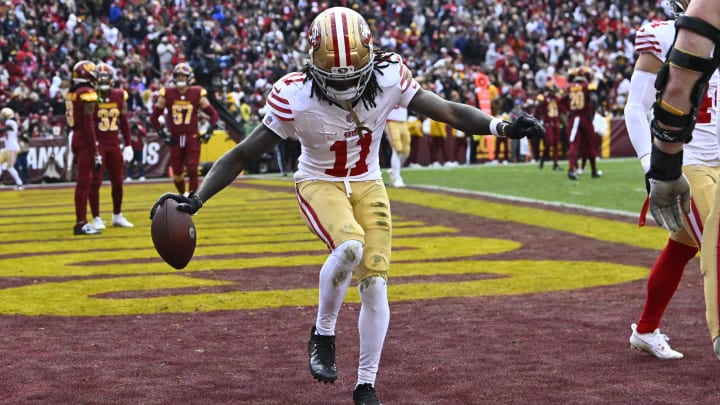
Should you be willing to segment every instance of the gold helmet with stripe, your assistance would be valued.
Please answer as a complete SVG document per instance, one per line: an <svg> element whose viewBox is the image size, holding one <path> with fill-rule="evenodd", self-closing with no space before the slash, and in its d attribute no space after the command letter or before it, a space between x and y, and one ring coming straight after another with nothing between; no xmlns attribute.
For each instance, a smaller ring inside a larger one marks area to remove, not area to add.
<svg viewBox="0 0 720 405"><path fill-rule="evenodd" d="M87 60L83 60L76 63L73 68L72 74L72 78L75 83L87 83L94 87L97 81L97 76L96 65L92 62Z"/></svg>
<svg viewBox="0 0 720 405"><path fill-rule="evenodd" d="M194 75L193 70L189 63L185 62L181 62L174 67L173 71L172 76L175 86L180 87L186 87L192 85L194 82Z"/></svg>
<svg viewBox="0 0 720 405"><path fill-rule="evenodd" d="M102 91L107 91L111 89L113 82L115 73L113 67L106 63L100 63L96 66L97 70L97 78L98 88Z"/></svg>
<svg viewBox="0 0 720 405"><path fill-rule="evenodd" d="M361 97L373 73L374 62L373 41L370 28L365 19L358 13L351 9L343 7L333 7L325 10L316 17L311 24L308 31L310 66L309 73L325 96L332 101L344 104L353 102Z"/></svg>

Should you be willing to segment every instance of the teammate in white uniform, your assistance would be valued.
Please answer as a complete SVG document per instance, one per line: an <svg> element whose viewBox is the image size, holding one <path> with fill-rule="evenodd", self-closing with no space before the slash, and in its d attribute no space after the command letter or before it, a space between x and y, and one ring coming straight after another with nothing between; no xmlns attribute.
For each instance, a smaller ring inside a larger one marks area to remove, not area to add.
<svg viewBox="0 0 720 405"><path fill-rule="evenodd" d="M631 347L648 352L661 359L678 359L683 357L682 353L673 350L667 342L668 338L659 331L660 321L679 283L686 265L697 253L702 241L703 224L712 207L715 186L720 176L720 152L717 141L717 108L719 74L715 72L711 79L700 109L691 142L684 146L683 171L690 181L692 190L692 210L685 218L683 229L671 233L667 244L655 262L649 276L645 306L637 324L632 324ZM650 169L650 159L652 140L648 115L656 96L655 82L657 73L665 59L675 37L675 21L646 23L636 34L635 48L639 55L631 80L631 88L625 111L625 120L631 141L646 175ZM673 2L677 12L683 12L688 2ZM641 216L641 222L645 215L645 208Z"/></svg>
<svg viewBox="0 0 720 405"><path fill-rule="evenodd" d="M370 28L362 16L349 8L335 7L321 12L310 25L308 37L311 48L308 62L302 72L290 73L275 83L267 101L267 112L261 124L247 138L217 160L198 190L187 195L165 194L159 198L151 213L168 197L179 202L178 209L194 214L210 198L232 182L249 161L272 149L279 140L294 136L300 140L302 149L295 177L297 198L301 212L308 226L327 246L330 253L319 273L319 306L308 344L309 367L312 376L319 381L333 383L337 378L335 359L335 326L339 311L354 273L357 280L361 303L358 324L360 343L357 382L353 395L355 403L379 404L374 386L390 315L387 293L387 282L390 260L392 226L390 207L379 164L379 149L387 117L397 104L471 134L494 135L518 138L541 135L545 130L536 118L522 114L512 124L493 117L471 106L447 101L420 87L397 54L374 50Z"/></svg>
<svg viewBox="0 0 720 405"><path fill-rule="evenodd" d="M0 178L3 170L7 170L16 183L15 190L22 190L23 184L18 172L14 167L20 148L18 140L18 130L19 126L14 117L15 113L12 109L5 107L0 112L0 120L3 124L2 130L5 134L4 139L4 148L0 152Z"/></svg>
<svg viewBox="0 0 720 405"><path fill-rule="evenodd" d="M401 169L410 154L411 137L408 122L408 109L399 105L392 109L388 117L385 131L392 149L390 164L390 169L388 173L393 187L405 187L404 181L401 175Z"/></svg>

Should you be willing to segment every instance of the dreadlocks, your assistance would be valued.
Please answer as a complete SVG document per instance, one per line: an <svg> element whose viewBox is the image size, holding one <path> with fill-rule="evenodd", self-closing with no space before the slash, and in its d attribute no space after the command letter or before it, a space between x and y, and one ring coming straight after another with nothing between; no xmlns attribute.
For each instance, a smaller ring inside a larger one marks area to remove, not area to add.
<svg viewBox="0 0 720 405"><path fill-rule="evenodd" d="M378 92L382 92L382 89L378 86L376 76L372 75L369 80L367 85L360 99L363 103L364 107L368 109L376 107L375 99ZM383 69L388 67L391 63L399 63L399 60L392 58L393 52L385 51L376 47L374 51L374 65L373 70L384 76ZM330 104L334 104L339 106L345 108L330 100L319 87L318 83L313 80L310 97L316 96L320 100L326 101ZM310 64L306 63L301 71L305 74L305 82L311 79L310 68Z"/></svg>

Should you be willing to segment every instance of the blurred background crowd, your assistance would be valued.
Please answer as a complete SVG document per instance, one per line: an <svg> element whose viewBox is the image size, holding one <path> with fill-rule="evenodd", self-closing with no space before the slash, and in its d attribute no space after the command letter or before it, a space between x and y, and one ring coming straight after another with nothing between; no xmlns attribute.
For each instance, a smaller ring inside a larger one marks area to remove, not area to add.
<svg viewBox="0 0 720 405"><path fill-rule="evenodd" d="M79 60L105 61L116 68L118 84L129 91L129 110L143 120L152 107L153 93L168 79L174 65L185 60L194 67L198 83L210 88L216 98L223 101L238 120L250 126L259 120L271 84L286 73L300 69L307 54L306 27L315 15L328 6L342 5L353 8L365 16L373 30L375 42L383 48L397 50L422 84L448 99L475 105L474 78L477 72L485 72L499 91L494 114L509 112L515 105L531 102L550 76L560 88L566 84L568 69L583 65L591 67L599 86L598 95L605 113L621 116L634 63L633 41L636 30L645 22L668 19L662 0L609 2L592 0L574 1L546 0L380 0L331 2L267 0L78 0L74 1L0 0L0 106L12 107L24 120L24 126L31 137L64 136L64 94L69 86L72 66Z"/></svg>

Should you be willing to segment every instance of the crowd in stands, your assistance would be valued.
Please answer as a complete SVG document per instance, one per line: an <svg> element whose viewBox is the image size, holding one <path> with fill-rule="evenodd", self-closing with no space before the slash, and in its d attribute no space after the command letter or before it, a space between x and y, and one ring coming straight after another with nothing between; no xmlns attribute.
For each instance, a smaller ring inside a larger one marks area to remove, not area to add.
<svg viewBox="0 0 720 405"><path fill-rule="evenodd" d="M321 2L305 0L231 0L221 1L199 0L66 0L62 1L0 0L0 106L9 106L25 118L33 136L60 136L65 106L63 96L69 85L72 65L79 60L105 61L116 68L118 84L130 91L129 110L143 117L151 108L152 94L167 80L174 64L187 60L195 70L199 82L212 88L215 96L227 103L228 108L246 123L259 120L271 84L289 71L300 70L307 55L306 27L315 15L327 6L342 5L358 10L370 22L376 45L399 52L420 82L444 97L476 105L473 80L477 72L484 71L499 90L500 98L495 113L509 112L517 104L532 100L549 75L562 87L569 69L582 65L591 67L599 85L598 95L608 113L621 115L634 60L633 43L635 30L647 21L668 19L660 0L611 2L591 0L573 1L545 0L398 0Z"/></svg>

